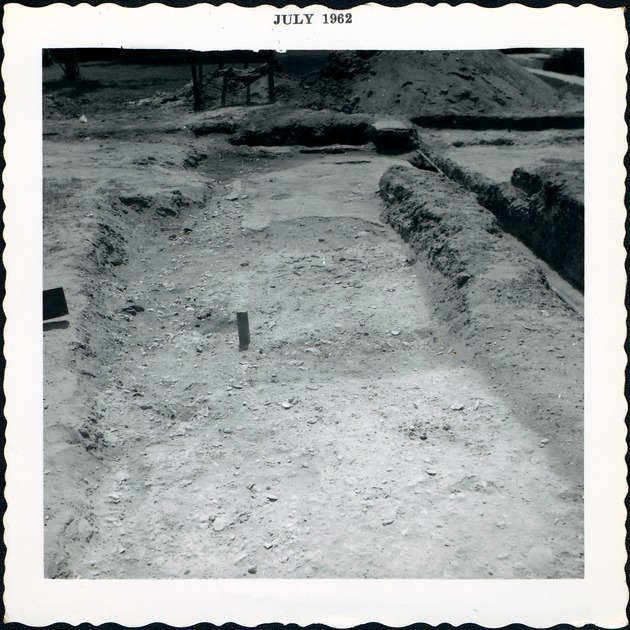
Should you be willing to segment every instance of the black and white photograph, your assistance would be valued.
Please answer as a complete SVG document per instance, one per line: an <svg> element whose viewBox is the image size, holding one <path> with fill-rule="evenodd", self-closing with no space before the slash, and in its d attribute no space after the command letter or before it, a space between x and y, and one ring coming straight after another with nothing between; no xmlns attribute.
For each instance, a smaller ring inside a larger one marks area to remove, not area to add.
<svg viewBox="0 0 630 630"><path fill-rule="evenodd" d="M44 499L46 578L123 578L579 578L583 576L583 56L581 50L431 51L164 52L66 49L44 51L44 288L63 288L67 307L44 322Z"/></svg>
<svg viewBox="0 0 630 630"><path fill-rule="evenodd" d="M122 594L135 585L228 585L234 594L282 585L280 600L292 591L401 584L498 588L574 588L605 571L588 556L589 508L600 488L586 479L586 468L600 480L607 464L590 456L593 421L623 437L623 389L604 401L599 383L623 387L624 358L610 352L623 318L623 195L607 205L588 195L597 188L623 192L623 182L592 168L590 81L589 37L496 41L424 43L344 45L341 39L247 46L245 35L200 46L199 36L132 45L126 30L122 41L42 38L28 58L36 59L41 118L35 126L41 168L30 175L41 210L31 277L40 276L30 298L39 307L39 383L27 398L39 416L37 473L41 488L31 514L41 535L36 569L50 593L83 584L99 593L113 582ZM269 8L254 17L272 30L353 29L363 14L357 9ZM622 301L607 309L588 306L599 290ZM622 473L625 443L618 443L609 460ZM7 238L7 298L11 297L11 241ZM597 264L622 261L607 281ZM195 621L240 620L229 612ZM611 524L611 537L623 532L623 517ZM599 364L617 370L610 378L591 367ZM610 601L625 597L619 588L610 590Z"/></svg>

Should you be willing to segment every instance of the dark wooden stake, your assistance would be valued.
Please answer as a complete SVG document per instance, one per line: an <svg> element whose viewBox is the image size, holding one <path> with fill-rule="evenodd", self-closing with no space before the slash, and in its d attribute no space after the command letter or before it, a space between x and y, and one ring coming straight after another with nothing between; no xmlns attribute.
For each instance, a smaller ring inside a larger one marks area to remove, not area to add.
<svg viewBox="0 0 630 630"><path fill-rule="evenodd" d="M200 84L197 73L197 68L196 55L194 51L191 51L190 56L190 61L192 77L193 88L194 110L197 111L201 108L201 91Z"/></svg>
<svg viewBox="0 0 630 630"><path fill-rule="evenodd" d="M274 55L271 49L268 53L268 98L269 102L275 102L275 92L273 68L274 64Z"/></svg>
<svg viewBox="0 0 630 630"><path fill-rule="evenodd" d="M239 338L239 351L247 350L250 342L250 334L248 316L248 312L237 312L237 322Z"/></svg>

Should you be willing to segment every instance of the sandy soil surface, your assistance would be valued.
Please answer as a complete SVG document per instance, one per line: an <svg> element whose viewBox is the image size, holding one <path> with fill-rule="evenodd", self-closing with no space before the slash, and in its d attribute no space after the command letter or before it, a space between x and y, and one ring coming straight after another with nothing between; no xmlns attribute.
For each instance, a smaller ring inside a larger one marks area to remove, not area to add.
<svg viewBox="0 0 630 630"><path fill-rule="evenodd" d="M475 131L471 130L437 130L423 129L420 136L433 147L438 147L443 155L470 171L476 172L498 182L509 182L516 168L534 167L551 160L578 161L584 163L584 130L561 130L555 129L538 131L498 130Z"/></svg>
<svg viewBox="0 0 630 630"><path fill-rule="evenodd" d="M582 577L581 423L571 429L553 401L558 395L553 375L577 375L571 391L563 391L580 417L581 337L551 345L547 335L533 335L531 351L545 354L549 426L524 414L518 380L542 378L510 356L505 334L488 326L482 345L494 344L496 367L474 359L477 342L459 332L444 314L451 300L434 273L381 218L380 178L389 167L404 164L406 156L380 156L368 147L339 154L302 154L299 147L236 147L221 135L197 138L185 126L196 118L176 102L133 104L99 102L97 118L48 117L44 127L44 287L64 286L71 311L67 320L44 325L46 577L121 578L449 578ZM239 352L235 313L248 310L252 344ZM554 310L582 325L550 292L534 329Z"/></svg>

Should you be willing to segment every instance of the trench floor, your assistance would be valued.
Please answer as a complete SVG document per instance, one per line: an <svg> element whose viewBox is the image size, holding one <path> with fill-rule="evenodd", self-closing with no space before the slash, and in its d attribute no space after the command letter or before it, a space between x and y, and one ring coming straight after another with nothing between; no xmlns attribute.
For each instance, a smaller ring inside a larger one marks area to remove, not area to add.
<svg viewBox="0 0 630 630"><path fill-rule="evenodd" d="M115 274L116 298L143 307L135 316L112 307L107 344L97 359L102 369L89 381L105 445L65 461L49 438L46 474L47 553L62 545L67 576L91 578L450 578L582 577L580 502L563 499L573 490L554 473L541 439L516 420L514 409L491 388L485 375L467 366L451 349L443 324L433 318L428 284L397 235L379 220L378 178L392 160L371 154L278 156L271 159L253 149L223 149L220 165L203 164L193 171L178 165L186 143L172 136L159 143L86 142L74 149L63 142L48 142L46 178L61 185L81 159L81 184L69 189L77 204L51 200L50 212L70 226L104 173L124 189L158 190L166 168L170 183L209 185L211 191L202 207L186 207L179 216L156 220L149 208L124 220L135 222L126 235L127 263L99 272ZM58 387L64 373L55 352L73 328L45 333L47 430L59 425L84 393L81 377L73 390ZM55 269L55 260L66 260L72 234L60 233L60 252L47 258L48 276L80 276L70 262ZM77 486L68 483L68 465L79 457L85 501L71 516L58 510L59 503L77 504ZM248 350L239 352L234 313L248 310L252 337ZM128 166L140 155L151 157L141 172ZM95 220L108 221L107 208L97 207Z"/></svg>

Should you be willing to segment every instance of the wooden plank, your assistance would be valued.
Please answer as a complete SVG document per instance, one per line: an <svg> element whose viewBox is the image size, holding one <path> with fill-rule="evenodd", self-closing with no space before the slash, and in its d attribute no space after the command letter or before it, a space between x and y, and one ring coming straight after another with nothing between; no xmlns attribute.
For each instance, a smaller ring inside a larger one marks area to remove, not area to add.
<svg viewBox="0 0 630 630"><path fill-rule="evenodd" d="M274 55L273 50L269 50L267 55L268 73L268 99L270 103L275 102L275 95L274 72Z"/></svg>
<svg viewBox="0 0 630 630"><path fill-rule="evenodd" d="M194 103L194 110L197 111L201 108L201 88L197 72L198 70L198 63L196 58L196 54L193 50L190 53L190 64L191 68L192 80Z"/></svg>

